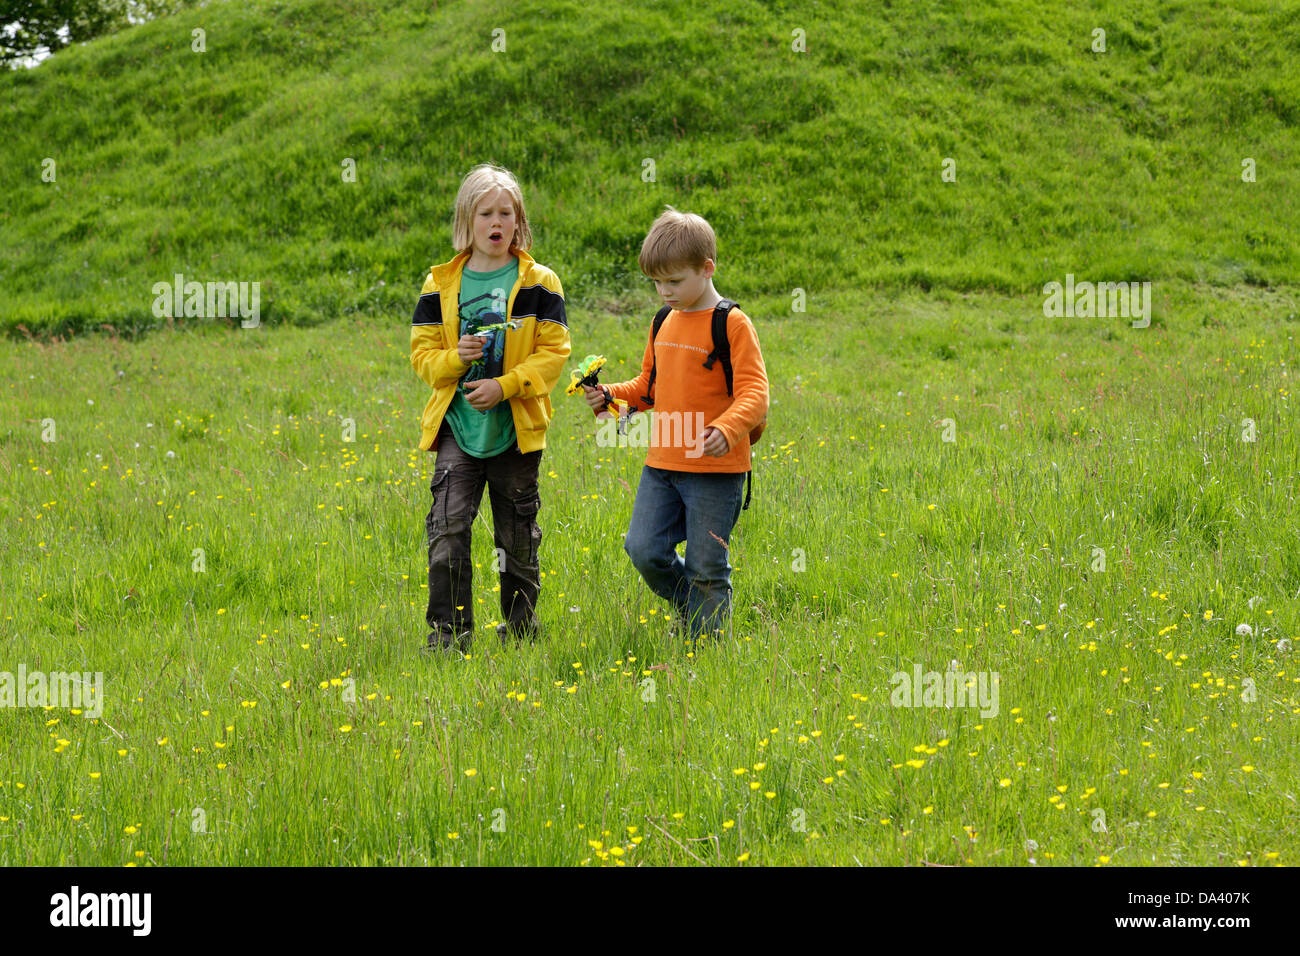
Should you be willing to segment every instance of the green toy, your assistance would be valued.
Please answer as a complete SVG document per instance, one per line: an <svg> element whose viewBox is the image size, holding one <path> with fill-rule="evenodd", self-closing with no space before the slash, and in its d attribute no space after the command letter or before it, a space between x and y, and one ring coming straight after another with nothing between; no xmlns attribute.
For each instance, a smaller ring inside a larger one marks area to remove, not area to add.
<svg viewBox="0 0 1300 956"><path fill-rule="evenodd" d="M598 387L598 374L606 363L606 358L602 355L591 354L584 358L579 368L571 371L571 380L566 389L566 395L571 396L576 394L583 386L592 387Z"/></svg>

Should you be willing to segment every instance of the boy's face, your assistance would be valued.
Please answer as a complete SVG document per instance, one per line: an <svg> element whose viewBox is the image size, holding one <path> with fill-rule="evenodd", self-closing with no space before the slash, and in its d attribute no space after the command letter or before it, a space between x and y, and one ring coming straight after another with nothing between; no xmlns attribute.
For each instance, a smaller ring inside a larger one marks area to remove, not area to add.
<svg viewBox="0 0 1300 956"><path fill-rule="evenodd" d="M714 260L706 259L702 267L676 266L666 273L653 278L657 293L664 303L679 311L691 311L698 302L705 297L711 283L711 278L714 273Z"/></svg>
<svg viewBox="0 0 1300 956"><path fill-rule="evenodd" d="M473 217L473 242L475 250L490 260L503 259L508 255L516 228L516 213L512 198L504 188L498 188L483 197L476 206Z"/></svg>

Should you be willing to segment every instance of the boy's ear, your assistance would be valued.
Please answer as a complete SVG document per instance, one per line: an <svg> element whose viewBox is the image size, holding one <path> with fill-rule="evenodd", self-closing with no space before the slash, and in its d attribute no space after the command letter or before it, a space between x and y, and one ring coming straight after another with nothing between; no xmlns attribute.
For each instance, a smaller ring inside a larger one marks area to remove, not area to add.
<svg viewBox="0 0 1300 956"><path fill-rule="evenodd" d="M703 277L711 279L715 272L715 262L711 259L706 259L702 270Z"/></svg>

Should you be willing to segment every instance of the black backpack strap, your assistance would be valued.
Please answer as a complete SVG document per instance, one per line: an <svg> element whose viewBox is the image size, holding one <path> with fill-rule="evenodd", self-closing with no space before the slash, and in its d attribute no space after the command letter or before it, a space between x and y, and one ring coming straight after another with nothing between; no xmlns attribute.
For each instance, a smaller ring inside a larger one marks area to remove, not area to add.
<svg viewBox="0 0 1300 956"><path fill-rule="evenodd" d="M706 369L711 369L716 358L720 361L723 369L728 396L733 395L733 375L729 337L727 333L727 318L731 309L737 306L736 302L726 299L722 299L715 305L712 316L712 330L713 350L703 364Z"/></svg>
<svg viewBox="0 0 1300 956"><path fill-rule="evenodd" d="M647 394L642 397L641 403L648 408L654 405L653 393L657 370L654 353L654 342L664 321L671 311L671 306L664 306L659 309L654 318L652 326L651 339L652 366L646 390Z"/></svg>
<svg viewBox="0 0 1300 956"><path fill-rule="evenodd" d="M715 360L720 361L724 374L728 396L733 395L733 374L729 336L727 332L727 320L730 310L737 307L737 302L722 298L715 307L712 316L712 328L713 350L703 364L705 368L711 369ZM746 491L741 510L747 510L750 505L752 494L752 468L746 474Z"/></svg>

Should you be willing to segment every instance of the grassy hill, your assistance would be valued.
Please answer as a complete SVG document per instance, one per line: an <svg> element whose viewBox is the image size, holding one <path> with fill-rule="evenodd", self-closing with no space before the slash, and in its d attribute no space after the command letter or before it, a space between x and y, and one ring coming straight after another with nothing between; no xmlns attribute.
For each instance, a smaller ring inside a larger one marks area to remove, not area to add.
<svg viewBox="0 0 1300 956"><path fill-rule="evenodd" d="M1002 4L704 3L613 4L493 2L420 5L312 0L254 3L230 1L154 22L60 53L36 69L0 75L0 171L7 200L0 209L0 325L55 333L110 324L129 331L153 325L151 285L182 272L188 279L260 281L263 321L317 322L352 313L404 320L430 263L448 258L451 204L458 180L473 163L490 159L514 169L524 184L541 260L556 268L574 305L615 302L640 280L634 257L647 225L665 202L708 216L720 235L720 288L736 297L857 287L1028 292L1069 272L1089 278L1272 285L1298 281L1300 78L1300 8L1241 2L1214 12L1192 2ZM1257 182L1242 182L1242 159L1255 160ZM940 179L944 158L955 159L956 183ZM1106 53L1092 53L1094 28L1105 29ZM344 159L356 160L357 183L342 180ZM193 30L205 30L206 53L191 51ZM55 160L56 182L41 181L44 159ZM493 30L504 30L505 50L493 52ZM647 158L655 162L655 182L642 180ZM807 52L791 50L799 30Z"/></svg>

